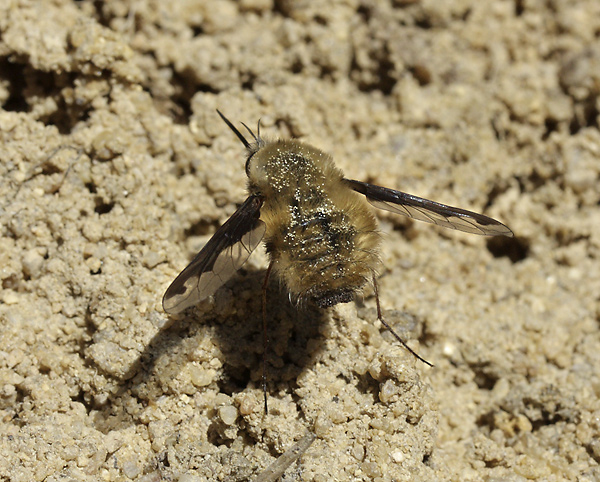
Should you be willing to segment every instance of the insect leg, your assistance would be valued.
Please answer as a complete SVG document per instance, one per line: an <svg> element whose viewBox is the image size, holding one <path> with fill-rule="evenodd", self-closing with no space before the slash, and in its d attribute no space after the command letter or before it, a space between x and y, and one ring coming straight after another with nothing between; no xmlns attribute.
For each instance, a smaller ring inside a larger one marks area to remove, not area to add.
<svg viewBox="0 0 600 482"><path fill-rule="evenodd" d="M263 369L262 380L264 399L265 416L268 414L267 395L267 348L268 344L267 327L266 305L267 297L267 289L269 277L274 263L272 259L267 269L262 289L262 307L263 329Z"/></svg>
<svg viewBox="0 0 600 482"><path fill-rule="evenodd" d="M378 285L375 276L373 276L373 282L377 311L377 315L378 319L392 334L403 347L419 360L429 366L433 368L433 364L432 364L420 356L404 342L401 338L383 318L380 305L378 290Z"/></svg>

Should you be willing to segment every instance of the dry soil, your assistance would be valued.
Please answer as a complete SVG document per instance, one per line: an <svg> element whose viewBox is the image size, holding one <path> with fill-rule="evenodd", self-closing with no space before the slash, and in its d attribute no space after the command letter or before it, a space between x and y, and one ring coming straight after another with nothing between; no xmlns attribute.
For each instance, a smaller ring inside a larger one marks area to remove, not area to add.
<svg viewBox="0 0 600 482"><path fill-rule="evenodd" d="M0 481L246 481L256 477L310 430L317 439L283 476L284 481L600 481L600 2L596 0L381 0L305 0L67 1L3 0L0 17ZM407 353L377 321L372 287L351 303L326 310L293 306L275 279L269 286L268 416L263 412L261 290L267 259L262 247L216 295L180 317L167 317L159 303L166 287L245 197L244 148L216 114L217 107L236 123L254 127L260 117L264 137L296 137L332 154L345 175L494 216L513 228L515 239L465 235L378 211L383 238L380 289L385 317L416 351L436 366L431 369Z"/></svg>

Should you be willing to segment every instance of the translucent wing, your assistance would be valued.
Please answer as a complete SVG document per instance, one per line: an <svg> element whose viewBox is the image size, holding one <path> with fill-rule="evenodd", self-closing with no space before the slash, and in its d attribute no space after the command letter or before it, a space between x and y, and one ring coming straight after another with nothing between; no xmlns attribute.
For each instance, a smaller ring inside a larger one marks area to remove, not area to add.
<svg viewBox="0 0 600 482"><path fill-rule="evenodd" d="M259 219L262 200L259 196L250 196L236 212L219 228L208 242L187 267L179 274L166 291L162 302L164 310L170 314L177 314L215 293L245 262L261 241L265 233L266 227L265 223Z"/></svg>
<svg viewBox="0 0 600 482"><path fill-rule="evenodd" d="M492 236L501 235L512 237L513 233L508 227L496 220L481 214L442 204L398 191L358 181L345 179L344 181L354 190L365 195L368 201L375 207L437 225L469 233Z"/></svg>

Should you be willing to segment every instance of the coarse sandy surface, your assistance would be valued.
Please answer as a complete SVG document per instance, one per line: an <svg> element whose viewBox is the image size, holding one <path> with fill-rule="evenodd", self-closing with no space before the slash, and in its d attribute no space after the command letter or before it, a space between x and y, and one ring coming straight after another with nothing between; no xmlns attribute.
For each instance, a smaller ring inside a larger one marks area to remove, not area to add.
<svg viewBox="0 0 600 482"><path fill-rule="evenodd" d="M283 476L284 481L600 481L600 2L596 0L513 1L439 0L298 0L49 1L3 0L0 13L0 481L251 481L310 430L317 439ZM495 217L513 228L516 238L486 238L439 228L381 211L377 213L383 235L380 291L384 316L417 352L436 366L430 369L405 351L377 321L372 286L353 302L327 310L294 307L275 279L269 286L268 416L263 412L261 286L268 260L262 247L217 294L181 316L167 317L160 304L165 288L245 198L244 147L217 116L217 107L238 125L254 126L260 117L263 137L296 137L330 153L348 177L390 187Z"/></svg>

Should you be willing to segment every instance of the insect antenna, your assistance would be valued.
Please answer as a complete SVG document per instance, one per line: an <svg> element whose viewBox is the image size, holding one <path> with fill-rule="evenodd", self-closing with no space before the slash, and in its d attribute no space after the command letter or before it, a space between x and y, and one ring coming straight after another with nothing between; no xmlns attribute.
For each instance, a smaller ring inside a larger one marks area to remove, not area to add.
<svg viewBox="0 0 600 482"><path fill-rule="evenodd" d="M217 109L216 111L222 119L235 134L245 147L247 149L251 148L250 144L234 125ZM248 130L255 140L257 140L256 136L252 132L245 124L241 124Z"/></svg>
<svg viewBox="0 0 600 482"><path fill-rule="evenodd" d="M242 124L254 139L257 144L260 143L260 118L258 122L257 134L255 135L253 131L244 123L242 121Z"/></svg>
<svg viewBox="0 0 600 482"><path fill-rule="evenodd" d="M401 345L415 357L422 362L431 367L433 367L433 365L419 355L412 349L402 339L383 318L381 310L379 297L378 290L378 285L375 277L373 277L374 292L375 296L378 320L388 329Z"/></svg>

